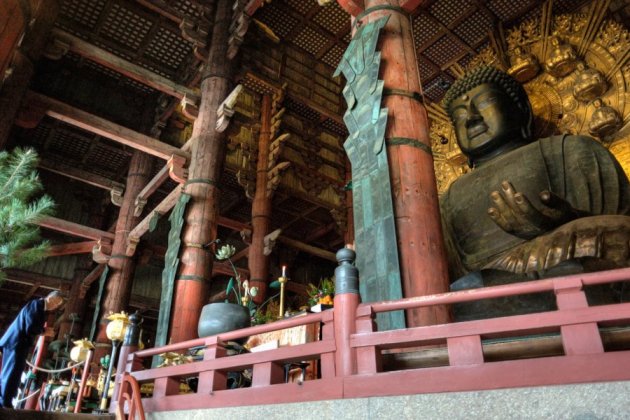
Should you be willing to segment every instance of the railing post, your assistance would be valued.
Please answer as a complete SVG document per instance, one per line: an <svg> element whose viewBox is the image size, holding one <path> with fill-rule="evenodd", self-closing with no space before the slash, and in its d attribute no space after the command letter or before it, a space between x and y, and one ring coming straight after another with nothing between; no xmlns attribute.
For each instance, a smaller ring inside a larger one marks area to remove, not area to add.
<svg viewBox="0 0 630 420"><path fill-rule="evenodd" d="M592 322L572 325L561 326L561 335L564 349L566 356L581 354L603 353L604 350L597 323ZM582 287L582 280L578 278L573 278L554 281L554 290L559 311L589 307Z"/></svg>
<svg viewBox="0 0 630 420"><path fill-rule="evenodd" d="M130 354L138 350L141 318L138 312L136 312L130 315L129 320L130 322L127 328L120 352L118 362L113 392L110 404L109 412L114 413L118 402L119 389L123 374L127 368L127 361Z"/></svg>
<svg viewBox="0 0 630 420"><path fill-rule="evenodd" d="M348 248L341 248L336 255L339 265L335 270L335 280L334 315L335 328L334 331L336 350L335 359L336 372L337 376L349 376L355 374L357 370L357 365L356 354L350 343L350 336L356 332L356 311L360 301L358 280L359 281L357 268L353 265L356 255L354 251Z"/></svg>
<svg viewBox="0 0 630 420"><path fill-rule="evenodd" d="M380 353L375 346L374 346L356 348L357 370L359 374L372 373L376 373L382 371L382 359ZM356 313L357 318L356 325L356 333L368 333L376 331L375 314L372 307L368 304L363 304L358 307Z"/></svg>
<svg viewBox="0 0 630 420"><path fill-rule="evenodd" d="M331 340L335 340L334 310L329 310L322 313L322 322L323 324L321 336L322 336L322 341ZM323 379L334 378L336 369L335 364L335 353L324 353L320 357L320 362L321 376Z"/></svg>
<svg viewBox="0 0 630 420"><path fill-rule="evenodd" d="M470 335L472 336L455 337L447 338L447 347L450 366L459 366L480 364L484 363L483 352L480 335Z"/></svg>
<svg viewBox="0 0 630 420"><path fill-rule="evenodd" d="M227 372L212 370L199 373L197 392L198 395L210 395L214 391L227 389ZM204 361L211 360L226 356L227 352L223 344L219 339L218 336L212 336L207 339L205 343L204 357Z"/></svg>
<svg viewBox="0 0 630 420"><path fill-rule="evenodd" d="M74 413L77 414L81 413L81 408L84 396L86 384L89 377L90 370L94 352L90 349L85 360L80 384L77 396L77 399L74 410Z"/></svg>

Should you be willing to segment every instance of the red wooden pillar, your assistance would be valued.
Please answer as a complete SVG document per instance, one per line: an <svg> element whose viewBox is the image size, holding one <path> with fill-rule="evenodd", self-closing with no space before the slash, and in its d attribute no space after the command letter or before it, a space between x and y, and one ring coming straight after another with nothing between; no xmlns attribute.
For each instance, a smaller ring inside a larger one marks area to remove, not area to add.
<svg viewBox="0 0 630 420"><path fill-rule="evenodd" d="M63 315L61 319L58 336L60 340L65 340L67 334L70 338L79 339L84 322L85 311L87 304L85 299L80 297L81 282L89 272L92 261L85 256L81 256L78 261L74 272L73 281L68 297L67 297ZM73 316L76 321L73 322Z"/></svg>
<svg viewBox="0 0 630 420"><path fill-rule="evenodd" d="M384 80L383 106L390 110L385 138L398 141L387 142L387 146L395 216L404 297L429 295L448 291L448 273L440 220L438 199L428 127L427 113L422 101L421 88L410 17L400 5L407 2L401 0L364 0L364 10L357 16L361 22L366 23L389 15L389 20L381 32L378 49L382 58L380 78ZM415 326L449 322L450 314L447 307L432 307L407 311L407 326ZM351 3L355 6L360 5L359 1L340 1L343 7Z"/></svg>
<svg viewBox="0 0 630 420"><path fill-rule="evenodd" d="M219 186L224 158L224 133L216 131L217 109L227 96L231 73L230 61L226 56L232 1L220 0L216 2L216 11L211 42L208 65L202 77L201 88L201 102L198 116L193 126L190 168L186 191L191 197L186 212L179 269L176 279L176 286L171 323L170 341L178 342L197 337L197 326L202 307L207 301L207 284L211 279L213 256L211 252L201 247L216 238L219 203Z"/></svg>
<svg viewBox="0 0 630 420"><path fill-rule="evenodd" d="M258 147L258 156L255 193L252 205L252 238L249 250L249 260L250 284L259 288L259 292L255 300L259 303L263 301L266 295L269 260L264 254L264 238L269 232L271 221L272 200L267 195L267 166L271 133L271 118L272 98L268 93L262 96L261 115L261 129Z"/></svg>
<svg viewBox="0 0 630 420"><path fill-rule="evenodd" d="M138 194L144 187L150 179L152 166L152 157L139 151L135 151L130 163L123 200L119 213L112 250L111 257L108 263L110 269L101 310L100 326L96 341L100 343L110 343L105 334L106 318L111 312L115 313L127 309L130 297L133 277L135 269L135 261L126 255L127 240L129 231L138 223L139 217L134 216L135 200ZM99 360L103 356L108 353L108 349L104 347L97 347L95 351L95 360Z"/></svg>
<svg viewBox="0 0 630 420"><path fill-rule="evenodd" d="M47 41L48 34L56 19L59 8L58 0L1 0L0 5L0 150L4 149L11 129L24 96L27 90L34 71L33 66L41 54Z"/></svg>

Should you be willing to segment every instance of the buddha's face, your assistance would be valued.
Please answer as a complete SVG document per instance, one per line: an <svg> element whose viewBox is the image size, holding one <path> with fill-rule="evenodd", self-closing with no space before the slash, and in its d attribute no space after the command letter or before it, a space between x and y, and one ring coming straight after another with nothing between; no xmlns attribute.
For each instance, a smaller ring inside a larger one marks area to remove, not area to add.
<svg viewBox="0 0 630 420"><path fill-rule="evenodd" d="M463 153L473 159L477 159L491 154L507 143L520 141L522 136L521 129L523 122L522 110L518 108L510 97L501 89L490 83L484 83L470 90L465 94L452 101L450 108L450 113L459 145Z"/></svg>

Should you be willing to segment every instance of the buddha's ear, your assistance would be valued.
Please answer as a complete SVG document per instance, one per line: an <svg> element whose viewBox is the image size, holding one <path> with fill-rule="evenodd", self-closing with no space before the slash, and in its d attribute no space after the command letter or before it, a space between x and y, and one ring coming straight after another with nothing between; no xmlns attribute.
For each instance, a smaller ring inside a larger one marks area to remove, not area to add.
<svg viewBox="0 0 630 420"><path fill-rule="evenodd" d="M524 115L524 119L521 128L521 134L524 140L531 140L533 129L533 113L529 101L526 102L528 103L519 105Z"/></svg>

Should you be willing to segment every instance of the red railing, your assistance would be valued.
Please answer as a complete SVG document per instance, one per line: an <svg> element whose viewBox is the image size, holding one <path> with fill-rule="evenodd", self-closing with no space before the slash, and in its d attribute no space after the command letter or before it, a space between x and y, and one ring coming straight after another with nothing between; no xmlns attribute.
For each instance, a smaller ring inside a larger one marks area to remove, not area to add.
<svg viewBox="0 0 630 420"><path fill-rule="evenodd" d="M210 337L137 352L129 356L126 369L139 383L154 382L153 397L143 399L144 409L148 411L220 407L345 398L488 389L511 387L603 381L630 380L630 350L605 352L599 328L608 325L630 324L630 302L589 307L582 287L630 280L630 268L617 270L499 286L384 302L359 304L357 294L336 295L334 309L321 313L285 320ZM437 305L443 305L540 292L554 292L558 309L554 311L387 331L376 331L374 321L375 313ZM323 324L321 341L260 352L227 357L223 342L261 333L319 322ZM518 337L557 331L563 348L557 356L487 362L484 358L484 339L502 337ZM436 346L446 349L447 361L445 366L398 370L383 372L383 361L387 352L431 347ZM204 361L149 370L133 370L140 360L169 351L182 351L202 344L205 348ZM283 364L318 359L320 368L320 379L296 383L284 383ZM226 373L243 369L252 368L252 387L226 390ZM198 388L196 393L178 395L180 378L198 377Z"/></svg>

